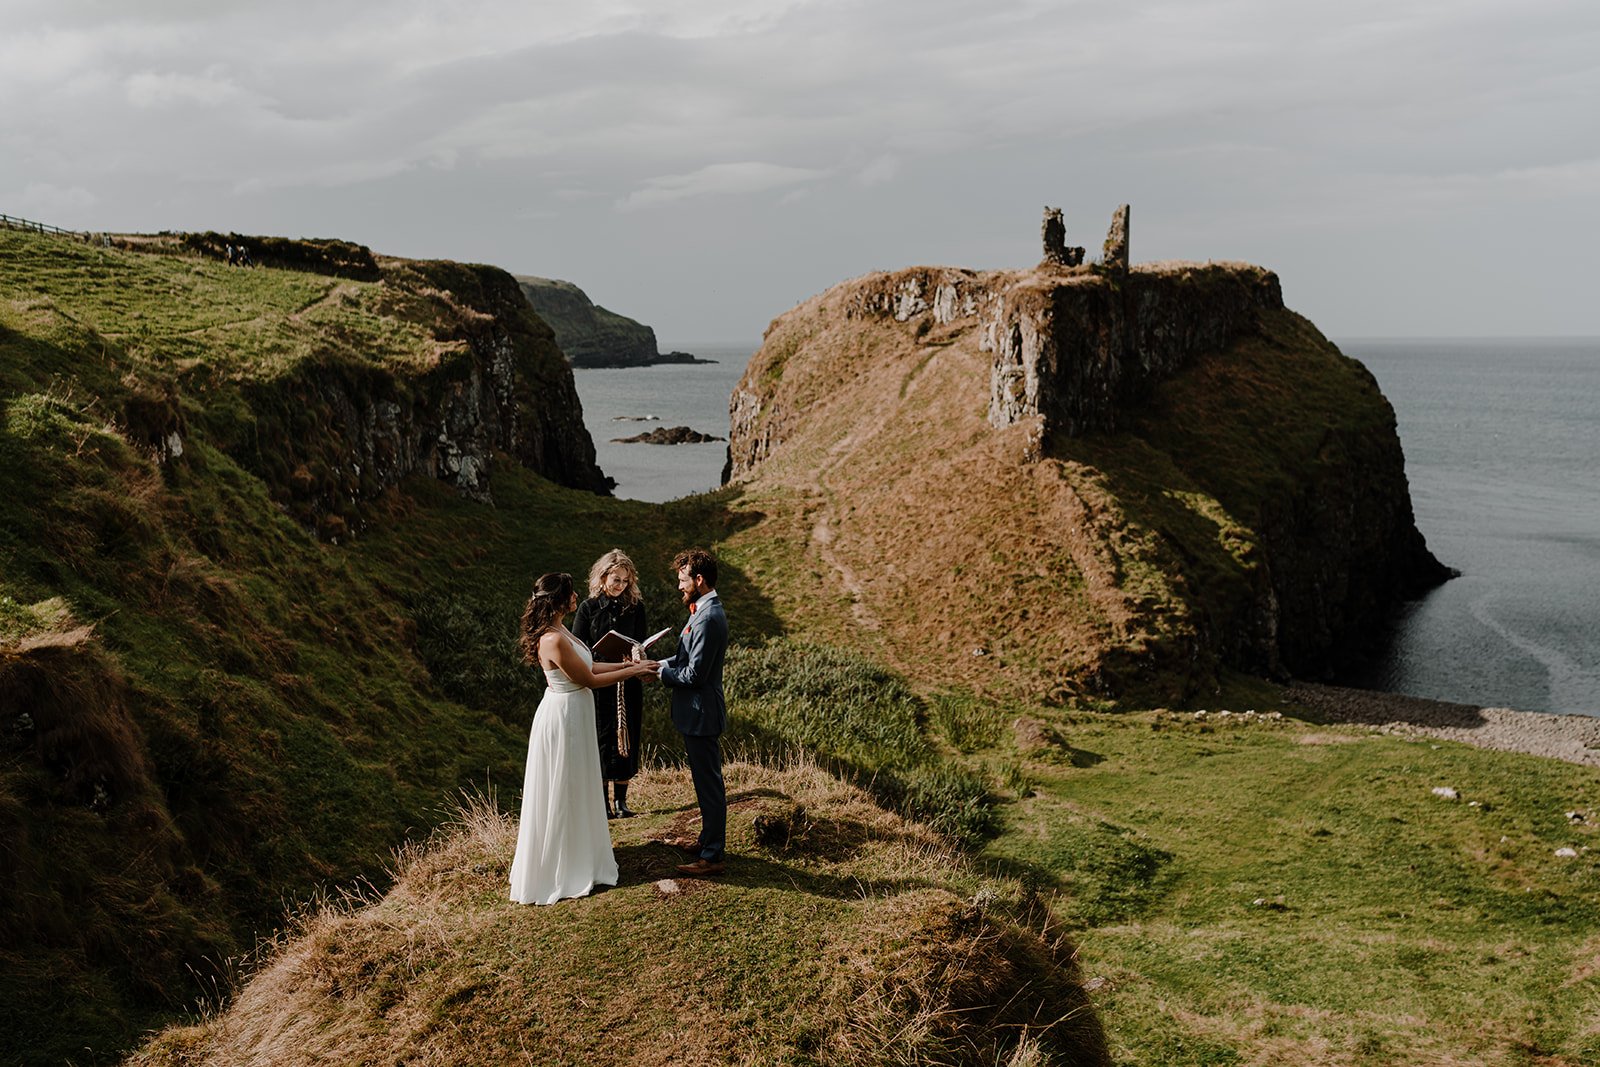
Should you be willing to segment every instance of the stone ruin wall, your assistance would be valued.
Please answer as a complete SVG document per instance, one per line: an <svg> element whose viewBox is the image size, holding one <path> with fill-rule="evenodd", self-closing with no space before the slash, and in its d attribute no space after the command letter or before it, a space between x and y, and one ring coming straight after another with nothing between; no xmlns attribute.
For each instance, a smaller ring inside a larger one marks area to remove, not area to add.
<svg viewBox="0 0 1600 1067"><path fill-rule="evenodd" d="M1196 265L1152 270L1133 270L1121 279L1099 273L1070 281L1032 278L1001 292L980 319L980 349L993 354L989 420L999 428L1036 414L1044 419L1044 432L1070 436L1117 429L1120 408L1141 398L1152 386L1174 374L1198 354L1222 348L1237 337L1255 330L1260 311L1283 308L1278 279L1271 272L1248 266Z"/></svg>
<svg viewBox="0 0 1600 1067"><path fill-rule="evenodd" d="M1116 429L1120 407L1138 401L1153 385L1177 372L1200 352L1218 349L1256 328L1258 312L1283 308L1279 282L1273 273L1247 265L1192 264L1133 269L1130 262L1130 207L1124 203L1113 214L1098 264L1083 265L1084 248L1068 246L1061 210L1046 207L1041 232L1045 256L1034 272L981 274L951 269L915 269L878 277L852 295L846 314L887 314L902 322L927 313L940 326L964 317L977 317L980 350L992 353L989 419L998 428L1039 415L1043 433L1073 435Z"/></svg>
<svg viewBox="0 0 1600 1067"><path fill-rule="evenodd" d="M924 317L940 327L968 318L975 323L980 351L992 354L988 420L999 429L1037 416L1042 436L1114 431L1122 410L1204 352L1217 350L1257 328L1259 313L1284 307L1278 280L1274 273L1245 264L1179 264L1132 268L1128 259L1129 209L1125 204L1114 214L1101 263L1081 264L1082 248L1067 247L1059 210L1047 208L1042 232L1046 257L1035 270L980 272L955 268L914 268L864 277L843 298L846 318L890 317L905 324ZM731 395L729 453L723 481L753 471L780 445L797 413L774 408L771 390L743 380Z"/></svg>

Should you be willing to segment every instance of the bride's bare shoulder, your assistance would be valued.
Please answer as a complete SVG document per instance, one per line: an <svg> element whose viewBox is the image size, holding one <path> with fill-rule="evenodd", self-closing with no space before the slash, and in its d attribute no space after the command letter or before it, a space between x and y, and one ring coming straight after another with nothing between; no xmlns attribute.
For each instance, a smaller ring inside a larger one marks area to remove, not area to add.
<svg viewBox="0 0 1600 1067"><path fill-rule="evenodd" d="M561 650L565 647L564 639L558 630L551 629L540 635L537 644L541 663L549 664L558 662Z"/></svg>

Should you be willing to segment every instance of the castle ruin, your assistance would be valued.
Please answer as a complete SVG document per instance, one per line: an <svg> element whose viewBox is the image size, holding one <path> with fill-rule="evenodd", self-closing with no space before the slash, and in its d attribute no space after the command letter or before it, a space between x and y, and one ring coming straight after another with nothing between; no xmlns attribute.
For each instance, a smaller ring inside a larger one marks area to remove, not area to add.
<svg viewBox="0 0 1600 1067"><path fill-rule="evenodd" d="M1062 209L1045 206L1041 231L1043 247L1042 267L1076 267L1083 264L1086 250L1083 246L1067 246ZM1124 203L1115 211L1103 245L1101 267L1120 274L1126 273L1130 267L1129 238L1130 206Z"/></svg>

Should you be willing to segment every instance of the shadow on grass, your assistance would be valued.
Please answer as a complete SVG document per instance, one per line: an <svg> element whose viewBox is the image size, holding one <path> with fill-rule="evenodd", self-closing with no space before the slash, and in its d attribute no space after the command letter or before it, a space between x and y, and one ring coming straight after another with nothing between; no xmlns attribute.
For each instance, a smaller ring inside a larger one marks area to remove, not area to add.
<svg viewBox="0 0 1600 1067"><path fill-rule="evenodd" d="M821 873L796 864L786 863L766 852L729 854L724 873L712 879L700 879L748 888L788 889L837 900L851 900L929 888L944 888L940 883L921 877L874 879ZM614 850L619 869L619 887L641 885L666 879L682 879L675 868L691 859L685 850L663 842L648 842L643 844L619 846Z"/></svg>
<svg viewBox="0 0 1600 1067"><path fill-rule="evenodd" d="M1105 757L1097 753L1065 745L1060 760L1075 768L1082 769L1092 767L1104 762Z"/></svg>
<svg viewBox="0 0 1600 1067"><path fill-rule="evenodd" d="M1488 724L1481 707L1390 693L1298 682L1284 690L1284 697L1301 708L1307 721L1323 725L1335 723L1373 725L1401 722L1422 726L1446 727L1470 730L1482 728Z"/></svg>

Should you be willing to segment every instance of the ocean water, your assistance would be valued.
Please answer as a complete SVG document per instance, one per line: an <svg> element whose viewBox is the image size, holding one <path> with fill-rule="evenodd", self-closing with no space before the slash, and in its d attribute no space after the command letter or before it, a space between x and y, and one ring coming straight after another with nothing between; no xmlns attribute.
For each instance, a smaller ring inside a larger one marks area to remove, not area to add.
<svg viewBox="0 0 1600 1067"><path fill-rule="evenodd" d="M1397 620L1385 657L1348 681L1383 690L1487 706L1600 715L1600 339L1350 340L1339 347L1368 366L1395 409L1418 526L1436 556L1463 574L1407 607Z"/></svg>
<svg viewBox="0 0 1600 1067"><path fill-rule="evenodd" d="M1368 366L1395 408L1417 521L1434 554L1463 575L1401 610L1384 657L1344 681L1350 684L1478 705L1600 715L1600 339L1357 340L1342 342L1341 349ZM756 346L678 344L670 346L720 361L714 364L652 367L640 370L577 370L577 385L602 469L618 481L617 496L659 502L717 486L725 455L724 443L666 446L612 444L610 440L660 426L682 425L726 437L728 398ZM621 421L617 416L655 416L654 421Z"/></svg>
<svg viewBox="0 0 1600 1067"><path fill-rule="evenodd" d="M634 369L575 369L574 374L587 428L595 443L599 467L618 482L614 494L621 498L661 502L717 487L726 459L726 441L701 444L663 445L614 443L612 439L633 436L660 427L684 426L725 439L728 434L728 400L748 361L760 345L662 343L663 351L685 351L716 362L703 364L666 364Z"/></svg>

